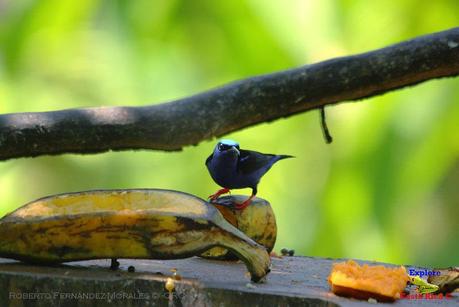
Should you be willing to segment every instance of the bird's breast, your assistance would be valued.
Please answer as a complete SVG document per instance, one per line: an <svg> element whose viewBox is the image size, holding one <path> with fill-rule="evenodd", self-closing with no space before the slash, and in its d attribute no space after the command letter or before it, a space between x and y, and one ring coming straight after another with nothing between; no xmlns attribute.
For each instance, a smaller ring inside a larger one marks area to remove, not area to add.
<svg viewBox="0 0 459 307"><path fill-rule="evenodd" d="M217 158L213 158L207 166L210 174L214 181L219 185L226 188L239 188L241 184L239 176L237 170L237 161L229 161Z"/></svg>

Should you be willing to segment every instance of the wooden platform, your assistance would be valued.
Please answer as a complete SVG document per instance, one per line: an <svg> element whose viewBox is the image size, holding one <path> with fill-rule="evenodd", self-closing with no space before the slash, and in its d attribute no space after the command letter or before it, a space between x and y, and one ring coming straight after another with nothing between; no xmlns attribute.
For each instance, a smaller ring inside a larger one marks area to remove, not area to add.
<svg viewBox="0 0 459 307"><path fill-rule="evenodd" d="M196 257L191 259L162 261L156 260L120 260L121 265L118 271L109 270L110 260L76 262L54 267L29 265L6 259L0 259L0 306L107 306L254 306L362 306L375 304L335 296L329 290L327 279L332 262L338 260L306 257L295 257L273 258L272 270L264 284L251 284L243 263L205 260ZM397 306L428 306L432 305L459 306L459 293L456 292L452 297L432 300L422 299L401 299L391 305ZM182 277L182 281L175 281L175 290L171 302L165 289L165 282L174 267ZM126 271L130 265L135 267L135 273Z"/></svg>

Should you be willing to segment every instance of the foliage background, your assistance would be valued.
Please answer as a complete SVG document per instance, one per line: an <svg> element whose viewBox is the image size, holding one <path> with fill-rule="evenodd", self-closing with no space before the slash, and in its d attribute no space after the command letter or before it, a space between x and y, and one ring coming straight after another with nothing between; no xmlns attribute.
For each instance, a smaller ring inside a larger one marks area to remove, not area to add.
<svg viewBox="0 0 459 307"><path fill-rule="evenodd" d="M124 1L62 0L24 1L2 0L0 4L0 113L39 111L108 105L142 105L167 101L199 92L234 80L382 47L416 36L457 26L459 19L459 1L381 0L268 1L256 0L220 1L202 0ZM327 108L329 125L335 140L332 145L325 145L320 129L318 112L311 112L251 128L228 136L239 141L243 147L264 152L291 154L298 158L280 162L263 178L258 195L271 201L277 216L279 231L277 250L285 246L296 249L297 254L328 257L350 257L399 263L438 266L459 265L459 200L458 193L459 171L459 79L443 79L356 103L339 105ZM203 163L215 144L212 140L176 153L142 151L20 159L0 163L0 213L5 213L31 200L50 194L90 189L152 187L181 190L205 197L217 188L207 173Z"/></svg>

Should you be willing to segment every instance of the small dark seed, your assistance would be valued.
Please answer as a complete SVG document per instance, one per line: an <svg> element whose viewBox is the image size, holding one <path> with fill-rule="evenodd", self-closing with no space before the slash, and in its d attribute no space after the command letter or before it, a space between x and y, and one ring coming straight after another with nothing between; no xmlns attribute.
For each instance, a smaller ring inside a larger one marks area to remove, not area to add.
<svg viewBox="0 0 459 307"><path fill-rule="evenodd" d="M295 251L292 249L282 248L281 250L281 254L284 256L294 256Z"/></svg>
<svg viewBox="0 0 459 307"><path fill-rule="evenodd" d="M135 272L135 267L133 266L129 266L128 268L128 272L132 273Z"/></svg>
<svg viewBox="0 0 459 307"><path fill-rule="evenodd" d="M118 259L112 258L111 261L110 269L112 270L116 270L118 269L120 265L119 261L116 260Z"/></svg>

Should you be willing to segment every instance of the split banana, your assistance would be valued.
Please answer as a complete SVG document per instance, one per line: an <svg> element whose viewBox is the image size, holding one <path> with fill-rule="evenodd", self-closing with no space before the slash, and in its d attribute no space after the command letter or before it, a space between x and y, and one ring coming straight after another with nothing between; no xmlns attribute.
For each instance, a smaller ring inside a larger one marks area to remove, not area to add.
<svg viewBox="0 0 459 307"><path fill-rule="evenodd" d="M0 219L0 256L33 263L48 264L82 260L112 258L153 259L177 259L199 255L213 247L220 246L229 250L245 263L253 281L259 281L269 272L270 258L265 248L252 240L239 230L227 222L215 207L192 195L176 191L153 189L138 189L136 190L113 190L91 191L58 195L39 199L22 207Z"/></svg>
<svg viewBox="0 0 459 307"><path fill-rule="evenodd" d="M275 245L277 234L277 230L275 216L271 206L269 202L260 198L254 198L249 206L243 210L233 210L231 204L238 203L242 203L248 196L234 195L219 198L214 205L222 214L226 220L256 242L264 246L270 253ZM237 256L232 254L229 250L221 247L215 247L200 255L203 257L213 259L236 260Z"/></svg>

